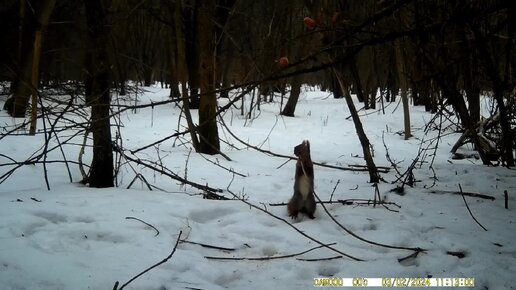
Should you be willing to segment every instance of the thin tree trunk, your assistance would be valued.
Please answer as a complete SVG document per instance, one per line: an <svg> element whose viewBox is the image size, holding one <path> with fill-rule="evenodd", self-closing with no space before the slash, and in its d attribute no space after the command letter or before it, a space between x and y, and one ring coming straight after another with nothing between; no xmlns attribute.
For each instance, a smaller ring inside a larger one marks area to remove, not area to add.
<svg viewBox="0 0 516 290"><path fill-rule="evenodd" d="M401 41L399 39L395 45L396 55L396 60L398 75L399 82L401 91L401 97L403 106L404 118L404 139L407 140L412 136L411 131L411 127L409 106L408 95L407 93L408 89L407 74L405 68L405 62L404 60L405 58Z"/></svg>
<svg viewBox="0 0 516 290"><path fill-rule="evenodd" d="M189 98L190 102L190 109L199 109L200 105L199 88L199 48L198 23L199 19L198 12L198 6L202 1L193 0L190 7L183 7L183 23L185 30L184 36L185 38L185 46L186 48L185 53L188 70L187 69L188 77L188 82L190 94Z"/></svg>
<svg viewBox="0 0 516 290"><path fill-rule="evenodd" d="M39 79L39 58L41 51L41 43L55 5L56 0L48 0L36 6L36 8L32 7L31 13L37 14L31 19L25 15L28 11L24 4L20 3L20 13L24 13L21 20L19 31L19 62L18 73L13 83L14 85L12 89L13 96L6 101L4 107L12 117L24 117L27 109L30 96L35 94L33 83ZM35 124L31 124L30 133L35 132ZM38 57L37 63L34 63L34 57ZM33 101L33 106L37 106L37 102ZM36 108L32 108L33 113Z"/></svg>
<svg viewBox="0 0 516 290"><path fill-rule="evenodd" d="M369 100L365 95L364 97L364 92L358 69L354 61L352 61L350 65L350 71L356 87L356 94L359 101L360 102L364 102L364 107L365 109L369 109ZM347 92L343 92L344 95Z"/></svg>
<svg viewBox="0 0 516 290"><path fill-rule="evenodd" d="M183 108L187 122L188 128L189 129L193 147L196 152L199 152L199 141L197 137L196 130L195 126L192 119L189 105L190 101L186 84L188 75L188 69L186 61L185 44L185 39L181 25L182 21L181 14L181 1L177 1L175 9L175 25L177 53L177 62L178 78L181 83L181 88L183 100Z"/></svg>
<svg viewBox="0 0 516 290"><path fill-rule="evenodd" d="M362 147L365 161L369 172L370 178L370 183L377 183L381 180L377 168L375 164L370 150L371 146L366 134L364 130L357 111L350 94L348 86L339 72L335 68L334 72L340 85L353 120L356 130L358 136Z"/></svg>
<svg viewBox="0 0 516 290"><path fill-rule="evenodd" d="M39 68L43 36L46 32L48 24L56 2L56 0L50 0L45 3L39 16L40 28L39 26L35 33L34 46L34 51L32 63L31 86L32 93L31 116L31 120L29 134L31 135L35 135L37 124L37 114L38 94L39 72Z"/></svg>
<svg viewBox="0 0 516 290"><path fill-rule="evenodd" d="M37 30L35 34L34 47L34 54L32 64L31 88L32 92L31 105L31 120L30 124L29 135L35 135L37 127L37 115L38 85L39 77L38 77L41 47L42 38L41 31Z"/></svg>

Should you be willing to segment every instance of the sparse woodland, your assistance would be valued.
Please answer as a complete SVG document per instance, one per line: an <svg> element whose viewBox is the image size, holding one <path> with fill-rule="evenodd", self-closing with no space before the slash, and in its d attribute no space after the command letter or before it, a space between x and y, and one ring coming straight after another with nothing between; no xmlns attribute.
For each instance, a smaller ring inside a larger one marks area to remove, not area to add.
<svg viewBox="0 0 516 290"><path fill-rule="evenodd" d="M278 4L274 1L102 1L83 1L42 1L5 1L1 7L3 31L0 78L4 82L3 95L9 95L3 108L13 117L30 116L30 134L35 134L35 119L44 117L38 111L38 101L53 92L73 98L84 97L83 104L92 107L90 123L81 127L93 134L95 153L89 180L96 187L112 186L111 153L109 122L118 112L108 105L139 85L148 85L158 82L170 89L171 100L182 106L188 119L192 145L196 151L211 154L221 153L216 117L225 108L217 108L217 97L227 97L230 89L256 93L256 103L271 101L272 92L290 90L290 96L281 109L281 115L294 116L301 84L317 85L332 91L336 99L355 93L365 109L375 109L378 97L383 102L394 102L398 96L402 99L406 139L411 137L409 101L433 113L450 107L449 113L457 114L464 136L459 142L472 142L485 165L496 163L514 167L514 127L514 35L515 31L514 8L506 1L303 1ZM369 159L367 138L360 129L360 119L353 116L362 143L373 183L379 181L374 164ZM487 122L480 117L480 96L487 94L497 102ZM189 110L199 110L199 120L191 120ZM43 106L59 106L58 102L50 101ZM244 93L231 98L235 103ZM76 110L76 105L70 105L67 110Z"/></svg>
<svg viewBox="0 0 516 290"><path fill-rule="evenodd" d="M0 5L0 102L15 125L2 122L0 140L16 135L44 135L44 143L25 160L16 160L7 152L0 152L0 186L25 166L44 165L46 187L52 188L45 166L58 162L67 168L70 182L79 182L94 188L120 187L119 172L129 169L134 173L128 188L137 180L151 190L160 189L148 177L159 174L199 191L208 199L237 199L288 224L318 247L323 247L339 257L362 260L303 232L283 217L270 213L268 209L249 202L243 194L216 187L166 166L160 155L148 158L140 153L171 141L191 149L190 153L231 161L224 147L242 147L291 161L293 156L267 150L231 132L221 116L236 107L245 120L259 119L261 106L270 103L278 103L276 115L282 118L297 117L296 109L303 87L316 87L344 103L354 126L354 138L360 142L360 165L351 167L333 163L314 163L316 167L365 173L373 189L365 200L318 200L319 212L326 212L343 232L356 236L330 214L325 204L371 204L392 208L397 204L382 199L377 184L392 182L393 190L403 195L404 188L415 184L414 168L424 163L432 170L432 149L448 145L454 159L477 158L488 171L498 166L515 167L516 124L516 5L506 0L372 0L356 1L334 0L277 1L227 0L82 0L4 0ZM421 146L417 156L407 156L413 163L401 169L390 155L388 144L372 144L362 122L363 113L385 111L385 107L395 103L401 107L395 114L403 114L403 129L400 134L407 141L412 140L411 108L418 105L433 116L426 130L441 130L444 122L460 133L453 144L439 144L441 133L431 146ZM138 147L125 147L121 115L130 111L140 114L152 114L157 108L171 104L181 111L176 123L169 122L170 134ZM357 236L359 240L374 246L409 251L398 262L413 259L428 250L418 246L398 246ZM170 90L168 100L140 104L138 99L150 85ZM385 147L389 164L376 165L374 148ZM76 147L79 154L71 156L61 148L65 145ZM385 180L382 175L390 171L396 171L396 181ZM163 263L171 257L179 243L188 243L180 233L172 252ZM491 100L488 112L481 112L482 99ZM246 176L216 162L221 171ZM463 191L458 194L483 198L480 193ZM81 176L74 176L72 168L80 168ZM57 152L62 157L50 159L46 157ZM464 145L474 149L466 152L460 150ZM123 289L131 280L119 288L118 281L113 289ZM230 144L227 140L239 140L238 144ZM452 256L462 254L449 250ZM84 160L84 154L93 156Z"/></svg>

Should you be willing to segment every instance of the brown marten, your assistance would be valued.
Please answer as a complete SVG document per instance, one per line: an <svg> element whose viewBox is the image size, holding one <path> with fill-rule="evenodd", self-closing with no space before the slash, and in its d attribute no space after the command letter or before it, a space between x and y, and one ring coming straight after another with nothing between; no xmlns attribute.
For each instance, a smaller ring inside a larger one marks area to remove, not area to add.
<svg viewBox="0 0 516 290"><path fill-rule="evenodd" d="M294 192L292 197L287 206L289 216L293 218L297 218L299 212L304 213L313 220L316 207L316 203L314 197L314 175L313 164L310 155L310 144L308 140L304 140L302 143L294 147L294 153L298 158L296 165Z"/></svg>

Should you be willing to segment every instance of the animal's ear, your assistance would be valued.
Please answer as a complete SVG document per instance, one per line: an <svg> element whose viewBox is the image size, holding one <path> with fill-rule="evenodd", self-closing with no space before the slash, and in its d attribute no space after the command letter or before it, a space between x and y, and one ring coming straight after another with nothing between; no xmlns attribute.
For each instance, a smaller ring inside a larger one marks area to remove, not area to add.
<svg viewBox="0 0 516 290"><path fill-rule="evenodd" d="M310 144L309 140L304 140L303 143L306 147L308 151L309 153L310 151Z"/></svg>

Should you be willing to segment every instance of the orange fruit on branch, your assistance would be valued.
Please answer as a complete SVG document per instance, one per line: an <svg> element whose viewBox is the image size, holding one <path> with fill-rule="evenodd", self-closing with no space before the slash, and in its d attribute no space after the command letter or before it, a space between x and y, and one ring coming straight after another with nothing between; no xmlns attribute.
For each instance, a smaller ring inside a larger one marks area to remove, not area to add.
<svg viewBox="0 0 516 290"><path fill-rule="evenodd" d="M316 23L315 20L309 17L305 17L303 20L304 25L308 28L310 29L314 29L316 27Z"/></svg>
<svg viewBox="0 0 516 290"><path fill-rule="evenodd" d="M287 57L285 56L284 56L280 58L278 62L281 67L283 67L283 68L288 66L289 65L289 61Z"/></svg>

